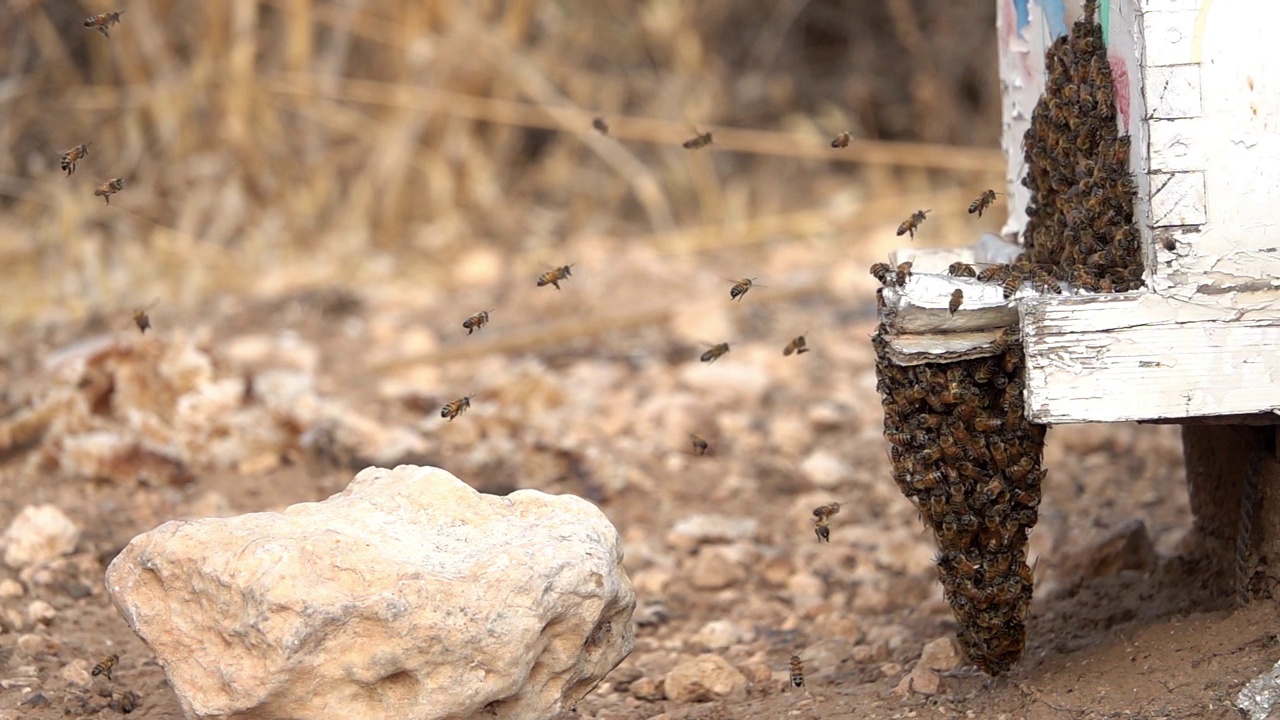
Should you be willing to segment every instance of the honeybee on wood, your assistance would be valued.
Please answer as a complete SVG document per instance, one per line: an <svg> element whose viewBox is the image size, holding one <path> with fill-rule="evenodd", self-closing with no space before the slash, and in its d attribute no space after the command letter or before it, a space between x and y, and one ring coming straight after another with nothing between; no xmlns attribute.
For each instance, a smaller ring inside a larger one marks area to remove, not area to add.
<svg viewBox="0 0 1280 720"><path fill-rule="evenodd" d="M730 351L730 345L726 342L720 343L711 347L703 353L700 357L701 362L711 363L718 359Z"/></svg>
<svg viewBox="0 0 1280 720"><path fill-rule="evenodd" d="M489 314L493 310L486 310L477 312L469 317L462 323L462 327L468 330L468 335L471 335L474 331L479 329L489 322Z"/></svg>
<svg viewBox="0 0 1280 720"><path fill-rule="evenodd" d="M799 355L809 351L806 342L805 336L801 335L791 340L786 346L783 351L783 356L789 356L793 354Z"/></svg>
<svg viewBox="0 0 1280 720"><path fill-rule="evenodd" d="M852 139L852 134L846 131L838 134L831 142L831 148L847 148Z"/></svg>
<svg viewBox="0 0 1280 720"><path fill-rule="evenodd" d="M892 266L887 263L879 262L872 265L869 273L885 286L896 284L896 274Z"/></svg>
<svg viewBox="0 0 1280 720"><path fill-rule="evenodd" d="M976 199L969 204L968 211L969 214L977 214L980 218L984 211L989 208L994 201L997 195L1001 195L1004 193L999 193L991 189L987 189Z"/></svg>
<svg viewBox="0 0 1280 720"><path fill-rule="evenodd" d="M689 437L693 448L701 457L709 451L709 443L704 437L697 433L690 433Z"/></svg>
<svg viewBox="0 0 1280 720"><path fill-rule="evenodd" d="M804 677L803 664L799 655L794 655L790 657L789 666L791 683L793 687L800 688L804 686Z"/></svg>
<svg viewBox="0 0 1280 720"><path fill-rule="evenodd" d="M77 162L87 156L87 149L91 142L78 145L63 153L60 158L60 168L65 171L67 177L73 174L76 168Z"/></svg>
<svg viewBox="0 0 1280 720"><path fill-rule="evenodd" d="M896 233L899 236L910 233L910 236L913 240L915 232L931 210L917 210L911 214L909 218L900 224Z"/></svg>
<svg viewBox="0 0 1280 720"><path fill-rule="evenodd" d="M146 331L151 328L151 322L147 311L139 309L132 312L132 317L133 321L141 333L145 335Z"/></svg>
<svg viewBox="0 0 1280 720"><path fill-rule="evenodd" d="M592 122L592 127L597 131L603 135L608 135L609 131L609 126L606 120L602 117L595 117Z"/></svg>
<svg viewBox="0 0 1280 720"><path fill-rule="evenodd" d="M755 278L742 278L744 279L730 281L734 283L730 290L730 296L731 300L741 300L754 284Z"/></svg>
<svg viewBox="0 0 1280 720"><path fill-rule="evenodd" d="M571 270L572 264L564 266L561 266L546 272L540 275L537 282L538 288L549 284L560 290L559 283L564 281L571 276Z"/></svg>
<svg viewBox="0 0 1280 720"><path fill-rule="evenodd" d="M964 277L975 278L977 273L973 265L960 261L958 261L951 264L948 268L948 274L954 277Z"/></svg>
<svg viewBox="0 0 1280 720"><path fill-rule="evenodd" d="M996 353L1002 353L1007 350L1014 339L1014 331L1010 328L1006 327L998 335L993 347Z"/></svg>
<svg viewBox="0 0 1280 720"><path fill-rule="evenodd" d="M896 283L898 287L903 287L908 281L911 275L911 270L913 266L913 261L906 261L901 263L895 268L896 278Z"/></svg>
<svg viewBox="0 0 1280 720"><path fill-rule="evenodd" d="M471 405L471 399L475 396L474 395L468 395L448 403L441 410L441 417L446 418L451 421L467 410Z"/></svg>
<svg viewBox="0 0 1280 720"><path fill-rule="evenodd" d="M1011 272L1000 284L1003 296L1006 299L1013 297L1024 282L1024 277L1016 272Z"/></svg>
<svg viewBox="0 0 1280 720"><path fill-rule="evenodd" d="M111 654L95 665L90 673L93 676L105 675L108 680L112 680L112 672L118 666L119 658L119 654Z"/></svg>
<svg viewBox="0 0 1280 720"><path fill-rule="evenodd" d="M964 300L964 295L962 289L955 289L951 295L948 307L950 314L953 315L957 312Z"/></svg>
<svg viewBox="0 0 1280 720"><path fill-rule="evenodd" d="M120 22L120 16L126 11L122 10L121 11L109 12L103 13L86 18L83 23L85 27L95 28L105 36L110 37L107 28L115 24Z"/></svg>
<svg viewBox="0 0 1280 720"><path fill-rule="evenodd" d="M95 190L94 196L103 196L109 206L109 199L111 195L123 191L124 183L122 178L117 177L106 181L98 186Z"/></svg>
<svg viewBox="0 0 1280 720"><path fill-rule="evenodd" d="M694 128L695 135L696 136L682 143L682 147L689 150L697 150L708 146L713 143L712 137L712 133L709 131L705 133L700 133Z"/></svg>

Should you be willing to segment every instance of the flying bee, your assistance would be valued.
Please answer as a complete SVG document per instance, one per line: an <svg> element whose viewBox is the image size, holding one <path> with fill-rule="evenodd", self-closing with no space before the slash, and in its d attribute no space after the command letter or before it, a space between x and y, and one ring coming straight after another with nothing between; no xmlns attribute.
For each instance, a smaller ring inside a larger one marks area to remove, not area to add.
<svg viewBox="0 0 1280 720"><path fill-rule="evenodd" d="M726 342L720 343L711 347L703 353L700 357L701 362L711 363L718 359L730 351L730 345Z"/></svg>
<svg viewBox="0 0 1280 720"><path fill-rule="evenodd" d="M892 284L896 284L896 274L892 266L887 263L879 262L872 265L870 269L870 274L887 287Z"/></svg>
<svg viewBox="0 0 1280 720"><path fill-rule="evenodd" d="M846 131L837 135L831 142L831 148L847 148L852 139L852 134Z"/></svg>
<svg viewBox="0 0 1280 720"><path fill-rule="evenodd" d="M94 196L103 196L108 205L110 196L123 190L124 183L122 178L117 177L106 181L98 186L95 190Z"/></svg>
<svg viewBox="0 0 1280 720"><path fill-rule="evenodd" d="M112 672L119 664L119 654L111 654L93 667L91 674L93 676L105 675L108 680L112 680Z"/></svg>
<svg viewBox="0 0 1280 720"><path fill-rule="evenodd" d="M793 687L800 688L804 686L804 677L803 664L799 655L794 655L790 657L789 666L791 683Z"/></svg>
<svg viewBox="0 0 1280 720"><path fill-rule="evenodd" d="M983 212L991 206L997 195L1001 195L1004 193L999 193L991 189L987 189L976 199L969 204L968 211L969 214L977 214L980 218Z"/></svg>
<svg viewBox="0 0 1280 720"><path fill-rule="evenodd" d="M451 421L470 408L472 399L475 395L468 395L451 402L443 406L440 413L441 417L446 418Z"/></svg>
<svg viewBox="0 0 1280 720"><path fill-rule="evenodd" d="M960 289L955 289L951 295L948 307L950 314L954 315L961 306L964 299L963 291Z"/></svg>
<svg viewBox="0 0 1280 720"><path fill-rule="evenodd" d="M805 336L801 335L791 340L786 346L783 351L783 356L789 356L793 354L799 355L809 351L806 342Z"/></svg>
<svg viewBox="0 0 1280 720"><path fill-rule="evenodd" d="M689 436L692 446L699 456L703 456L709 451L709 443L705 438L697 433L690 433Z"/></svg>
<svg viewBox="0 0 1280 720"><path fill-rule="evenodd" d="M553 285L555 289L560 290L559 283L564 281L571 276L571 270L572 264L564 266L561 266L540 275L537 282L538 287Z"/></svg>
<svg viewBox="0 0 1280 720"><path fill-rule="evenodd" d="M705 133L700 133L694 128L695 135L696 136L682 143L682 147L689 150L697 150L708 146L713 143L712 137L712 133L709 131Z"/></svg>
<svg viewBox="0 0 1280 720"><path fill-rule="evenodd" d="M743 278L743 279L732 281L734 283L730 290L730 296L731 300L741 300L749 290L753 287L755 278Z"/></svg>
<svg viewBox="0 0 1280 720"><path fill-rule="evenodd" d="M95 28L105 36L110 37L107 28L115 24L120 22L120 16L126 11L122 10L121 11L109 12L103 13L86 18L83 23L85 27Z"/></svg>
<svg viewBox="0 0 1280 720"><path fill-rule="evenodd" d="M910 236L913 240L915 232L931 210L917 210L906 220L898 227L896 234L899 236L910 233Z"/></svg>
<svg viewBox="0 0 1280 720"><path fill-rule="evenodd" d="M87 149L91 142L78 145L63 153L60 158L60 168L65 171L68 177L75 171L77 162L87 156Z"/></svg>
<svg viewBox="0 0 1280 720"><path fill-rule="evenodd" d="M812 513L816 520L825 520L838 513L841 507L841 503L837 502L833 502L815 508Z"/></svg>
<svg viewBox="0 0 1280 720"><path fill-rule="evenodd" d="M493 311L491 310L477 312L469 317L462 323L462 327L468 330L468 335L471 335L474 331L479 329L489 322L489 313Z"/></svg>
<svg viewBox="0 0 1280 720"><path fill-rule="evenodd" d="M958 261L951 264L948 269L948 274L954 277L964 277L975 278L977 274L973 265L960 261Z"/></svg>
<svg viewBox="0 0 1280 720"><path fill-rule="evenodd" d="M595 117L592 122L592 127L597 131L603 135L609 135L609 126L606 120L602 117Z"/></svg>
<svg viewBox="0 0 1280 720"><path fill-rule="evenodd" d="M133 321L141 333L145 335L145 332L152 327L148 312L140 309L133 311L132 316Z"/></svg>

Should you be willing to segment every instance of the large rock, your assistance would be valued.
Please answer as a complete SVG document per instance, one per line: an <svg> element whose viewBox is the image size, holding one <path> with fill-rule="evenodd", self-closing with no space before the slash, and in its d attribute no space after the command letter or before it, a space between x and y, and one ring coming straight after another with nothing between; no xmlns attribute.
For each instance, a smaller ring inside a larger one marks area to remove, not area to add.
<svg viewBox="0 0 1280 720"><path fill-rule="evenodd" d="M120 613L158 657L188 717L239 720L274 718L319 719L547 718L574 705L633 650L634 592L623 570L619 535L604 515L585 500L524 489L504 497L480 494L442 469L401 466L392 470L369 468L358 474L348 488L325 501L291 506L282 513L257 513L228 518L169 522L134 539L107 568L107 588Z"/></svg>

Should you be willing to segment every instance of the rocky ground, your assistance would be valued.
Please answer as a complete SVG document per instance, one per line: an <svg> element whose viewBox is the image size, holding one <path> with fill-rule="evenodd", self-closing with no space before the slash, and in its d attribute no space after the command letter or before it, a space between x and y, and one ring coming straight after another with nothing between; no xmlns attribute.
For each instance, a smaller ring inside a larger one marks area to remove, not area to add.
<svg viewBox="0 0 1280 720"><path fill-rule="evenodd" d="M561 291L536 287L526 272L483 250L463 260L452 287L325 287L253 298L222 298L187 316L159 304L143 337L125 315L93 323L40 323L0 341L0 528L28 505L53 505L61 512L7 539L11 546L47 548L57 560L0 568L0 718L106 717L120 713L124 692L136 693L139 718L183 717L157 663L112 608L101 583L105 566L133 536L170 519L263 510L330 496L365 465L436 464L490 494L528 487L586 497L601 507L624 537L627 567L638 594L636 649L569 717L621 720L653 718L1229 718L1239 688L1275 663L1277 623L1269 606L1237 611L1183 552L1190 523L1177 426L1057 426L1047 433L1045 496L1031 542L1037 584L1025 657L1011 675L991 680L965 666L949 640L956 629L933 569L934 542L890 478L869 340L875 317L868 258L827 243L777 243L760 252L710 253L677 271L657 250L602 242L574 248L574 274ZM826 545L814 538L811 510L832 500L843 503ZM731 304L726 278L758 274L763 285ZM451 423L438 416L443 403L474 392L473 408ZM459 325L473 311L495 307L491 324L469 338ZM806 686L789 690L788 658L802 658ZM782 346L803 332L813 352L784 358ZM732 350L713 364L698 363L699 353L724 340ZM90 671L111 652L122 657L111 679ZM710 451L698 456L688 441L690 431L706 436Z"/></svg>

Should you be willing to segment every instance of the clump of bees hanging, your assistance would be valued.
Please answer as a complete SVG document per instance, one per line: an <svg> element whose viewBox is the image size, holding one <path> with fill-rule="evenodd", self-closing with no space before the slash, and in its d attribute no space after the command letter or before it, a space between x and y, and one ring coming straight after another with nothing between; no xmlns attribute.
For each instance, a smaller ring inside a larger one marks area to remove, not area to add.
<svg viewBox="0 0 1280 720"><path fill-rule="evenodd" d="M1125 292L1143 286L1139 234L1132 212L1136 188L1129 167L1130 139L1117 131L1113 83L1100 26L1095 19L1096 0L1087 0L1082 18L1074 24L1069 36L1058 37L1046 53L1046 88L1033 112L1030 126L1022 143L1028 172L1022 183L1031 191L1023 240L1027 263L1051 267L1059 279L1093 292Z"/></svg>

